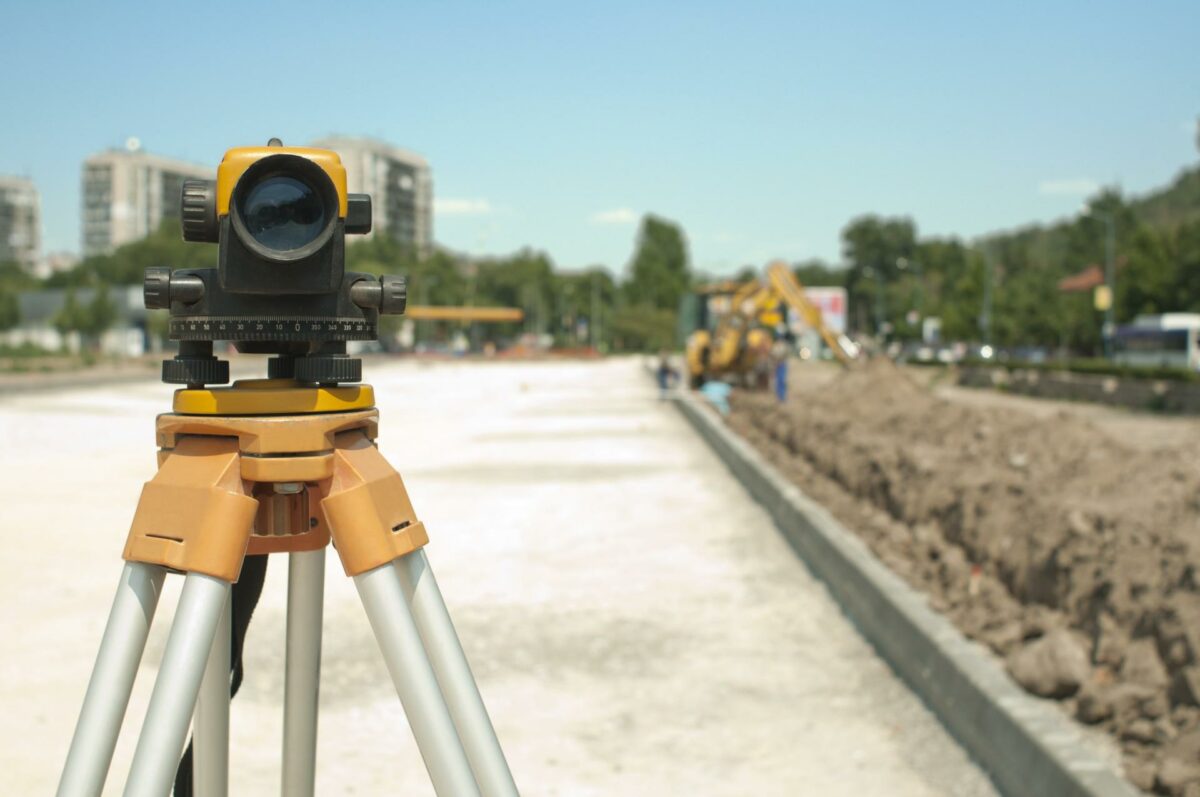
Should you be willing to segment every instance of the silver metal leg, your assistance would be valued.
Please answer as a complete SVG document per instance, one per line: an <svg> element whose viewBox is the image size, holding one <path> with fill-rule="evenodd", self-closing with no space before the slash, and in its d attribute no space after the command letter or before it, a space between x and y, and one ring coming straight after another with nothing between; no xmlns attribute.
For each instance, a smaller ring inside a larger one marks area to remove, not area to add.
<svg viewBox="0 0 1200 797"><path fill-rule="evenodd" d="M100 794L107 774L161 591L166 570L158 566L131 562L124 566L57 791L59 797Z"/></svg>
<svg viewBox="0 0 1200 797"><path fill-rule="evenodd" d="M418 633L395 568L389 563L353 577L355 583L436 792L441 797L469 797L480 793Z"/></svg>
<svg viewBox="0 0 1200 797"><path fill-rule="evenodd" d="M281 793L286 797L312 797L315 790L315 765L318 715L325 560L325 548L313 551L297 552L289 554L288 599L286 641L282 784Z"/></svg>
<svg viewBox="0 0 1200 797"><path fill-rule="evenodd" d="M170 792L216 630L229 596L229 582L199 573L189 573L186 578L163 658L134 756L124 795L128 797L163 797Z"/></svg>
<svg viewBox="0 0 1200 797"><path fill-rule="evenodd" d="M492 724L423 548L396 560L395 564L405 596L410 605L416 625L482 794L486 797L515 797L518 792Z"/></svg>
<svg viewBox="0 0 1200 797"><path fill-rule="evenodd" d="M232 601L227 599L221 614L208 657L196 704L193 726L193 784L196 797L228 797L231 643L232 624L231 619Z"/></svg>

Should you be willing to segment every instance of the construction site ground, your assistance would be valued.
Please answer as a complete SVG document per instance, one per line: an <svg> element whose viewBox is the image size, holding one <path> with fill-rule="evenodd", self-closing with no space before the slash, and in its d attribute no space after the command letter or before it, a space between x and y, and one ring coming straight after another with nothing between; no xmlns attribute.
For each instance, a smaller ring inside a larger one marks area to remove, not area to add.
<svg viewBox="0 0 1200 797"><path fill-rule="evenodd" d="M878 359L845 371L824 363L793 367L791 395L782 407L767 393L736 393L730 423L808 494L867 542L878 557L922 592L965 633L1003 656L1012 676L1032 693L1055 700L1080 723L1106 732L1121 752L1126 774L1141 789L1175 795L1200 795L1200 459L1200 422L1186 418L1140 414L1092 405L1039 400L953 386L948 371L922 368L902 369Z"/></svg>
<svg viewBox="0 0 1200 797"><path fill-rule="evenodd" d="M529 795L993 795L990 782L861 638L786 545L771 522L668 402L660 402L636 359L591 362L459 363L370 362L382 414L380 447L405 477L412 499L432 538L429 554L522 792ZM155 470L153 417L170 405L167 386L144 382L0 398L0 460L4 486L0 594L4 655L0 659L0 761L6 794L47 794L54 789L121 566L119 556L141 485ZM328 565L317 794L432 794L430 786L352 585L332 554ZM278 794L286 565L278 559L269 568L265 593L247 638L245 685L232 706L232 794ZM181 579L170 577L105 793L120 793Z"/></svg>

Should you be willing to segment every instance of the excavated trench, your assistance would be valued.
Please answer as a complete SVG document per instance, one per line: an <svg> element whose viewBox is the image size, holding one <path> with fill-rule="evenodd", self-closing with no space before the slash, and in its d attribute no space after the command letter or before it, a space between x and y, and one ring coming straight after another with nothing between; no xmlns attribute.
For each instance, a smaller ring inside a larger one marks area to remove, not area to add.
<svg viewBox="0 0 1200 797"><path fill-rule="evenodd" d="M1184 443L1154 448L1127 445L1067 408L1045 416L1007 407L974 406L941 398L886 361L874 361L819 385L794 371L794 394L784 406L766 394L735 392L729 424L847 527L862 536L880 559L922 592L965 633L1003 656L1013 677L1030 692L1057 700L1080 721L1107 729L1121 745L1127 777L1138 787L1161 794L1200 796L1200 456Z"/></svg>

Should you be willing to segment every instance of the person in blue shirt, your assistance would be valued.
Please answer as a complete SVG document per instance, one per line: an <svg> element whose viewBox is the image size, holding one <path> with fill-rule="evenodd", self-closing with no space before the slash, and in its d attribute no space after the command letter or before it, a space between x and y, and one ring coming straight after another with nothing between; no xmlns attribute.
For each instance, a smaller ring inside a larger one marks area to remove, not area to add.
<svg viewBox="0 0 1200 797"><path fill-rule="evenodd" d="M674 381L676 373L671 364L669 354L665 349L659 352L659 360L656 372L657 381L660 391L660 400L666 398L668 390Z"/></svg>
<svg viewBox="0 0 1200 797"><path fill-rule="evenodd" d="M786 403L788 383L788 363L789 347L784 337L776 338L771 350L771 358L774 364L773 373L773 384L776 397L780 404Z"/></svg>

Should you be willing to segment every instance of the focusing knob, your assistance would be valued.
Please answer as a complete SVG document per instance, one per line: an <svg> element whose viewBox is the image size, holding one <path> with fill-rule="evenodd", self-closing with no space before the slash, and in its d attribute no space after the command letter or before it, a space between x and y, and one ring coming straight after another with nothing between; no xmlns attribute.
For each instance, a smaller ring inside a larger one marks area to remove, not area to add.
<svg viewBox="0 0 1200 797"><path fill-rule="evenodd" d="M399 315L404 313L406 306L407 292L405 278L401 276L385 275L381 277L382 294L379 312L384 315Z"/></svg>
<svg viewBox="0 0 1200 797"><path fill-rule="evenodd" d="M172 302L194 303L204 296L205 285L201 278L193 274L173 272L168 267L150 267L145 270L144 283L144 304L147 309L169 309Z"/></svg>
<svg viewBox="0 0 1200 797"><path fill-rule="evenodd" d="M219 239L219 230L216 207L216 185L214 181L200 180L187 180L183 182L181 206L181 223L184 241L216 243Z"/></svg>
<svg viewBox="0 0 1200 797"><path fill-rule="evenodd" d="M170 360L163 360L162 381L169 384L201 385L206 384L224 384L230 382L229 362L211 357L177 357Z"/></svg>
<svg viewBox="0 0 1200 797"><path fill-rule="evenodd" d="M147 309L170 309L170 281L171 269L167 267L150 267L145 270L144 283L144 304Z"/></svg>
<svg viewBox="0 0 1200 797"><path fill-rule="evenodd" d="M329 383L360 382L362 378L362 364L360 359L333 355L315 355L296 358L294 366L294 378L299 381L306 382Z"/></svg>

